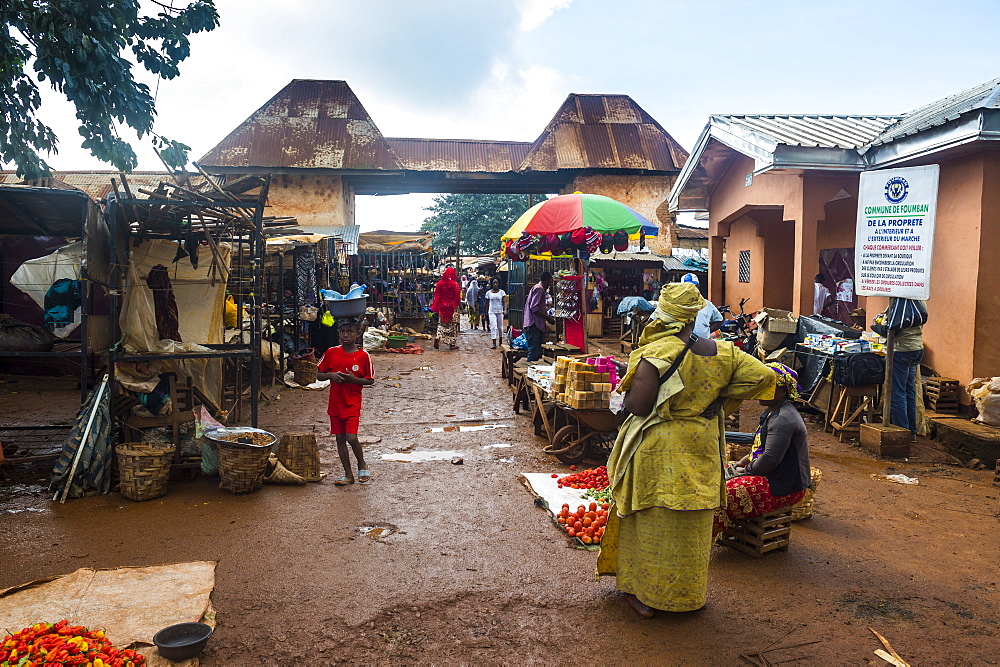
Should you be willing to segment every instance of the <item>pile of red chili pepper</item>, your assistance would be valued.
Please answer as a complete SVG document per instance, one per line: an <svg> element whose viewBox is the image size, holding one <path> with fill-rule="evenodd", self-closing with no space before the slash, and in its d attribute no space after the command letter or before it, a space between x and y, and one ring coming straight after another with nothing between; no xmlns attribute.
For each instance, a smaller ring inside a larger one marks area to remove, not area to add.
<svg viewBox="0 0 1000 667"><path fill-rule="evenodd" d="M559 478L557 481L559 488L567 487L577 489L605 489L609 484L606 466L600 466L600 467L589 469ZM571 470L575 470L575 466L571 466Z"/></svg>
<svg viewBox="0 0 1000 667"><path fill-rule="evenodd" d="M60 665L85 665L89 667L119 667L145 664L145 657L131 649L116 650L101 630L91 631L80 625L71 626L65 619L56 623L38 623L15 634L4 636L0 644L0 666L37 667Z"/></svg>

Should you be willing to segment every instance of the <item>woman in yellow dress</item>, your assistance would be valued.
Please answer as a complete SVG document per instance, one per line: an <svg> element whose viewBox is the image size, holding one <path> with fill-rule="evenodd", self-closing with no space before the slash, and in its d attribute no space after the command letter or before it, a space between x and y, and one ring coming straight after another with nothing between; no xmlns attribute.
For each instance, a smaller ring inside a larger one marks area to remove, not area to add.
<svg viewBox="0 0 1000 667"><path fill-rule="evenodd" d="M772 398L776 375L761 362L727 342L693 337L694 320L705 302L693 284L670 284L663 286L656 311L640 337L640 347L633 351L619 391L626 391L625 406L631 414L623 425L607 465L613 502L598 564L598 576L616 576L616 584L640 616L652 617L657 610L680 612L697 610L705 605L714 509L725 506L723 417L735 410L743 399ZM675 372L667 376L673 362L684 354Z"/></svg>

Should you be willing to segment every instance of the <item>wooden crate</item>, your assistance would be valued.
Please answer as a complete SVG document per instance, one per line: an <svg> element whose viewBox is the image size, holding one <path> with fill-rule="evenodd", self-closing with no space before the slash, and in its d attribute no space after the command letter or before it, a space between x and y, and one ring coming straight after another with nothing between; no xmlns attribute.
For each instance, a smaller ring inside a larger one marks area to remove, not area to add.
<svg viewBox="0 0 1000 667"><path fill-rule="evenodd" d="M746 519L734 520L721 536L721 543L756 558L762 558L765 553L776 550L787 550L789 543L792 524L792 517L791 508L784 508L763 516Z"/></svg>
<svg viewBox="0 0 1000 667"><path fill-rule="evenodd" d="M924 386L925 405L938 413L958 413L959 404L960 388L958 380L939 376L928 377Z"/></svg>
<svg viewBox="0 0 1000 667"><path fill-rule="evenodd" d="M861 424L859 438L861 446L879 457L907 458L910 454L911 438L911 432L907 429L891 425L881 424Z"/></svg>

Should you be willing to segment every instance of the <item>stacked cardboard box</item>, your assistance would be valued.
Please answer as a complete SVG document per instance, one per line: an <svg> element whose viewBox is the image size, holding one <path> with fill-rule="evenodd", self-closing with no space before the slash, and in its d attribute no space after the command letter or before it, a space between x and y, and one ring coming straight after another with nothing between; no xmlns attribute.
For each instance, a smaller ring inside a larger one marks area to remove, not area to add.
<svg viewBox="0 0 1000 667"><path fill-rule="evenodd" d="M611 379L609 373L597 373L593 365L567 357L558 357L556 361L551 392L555 400L576 409L606 409L610 408Z"/></svg>

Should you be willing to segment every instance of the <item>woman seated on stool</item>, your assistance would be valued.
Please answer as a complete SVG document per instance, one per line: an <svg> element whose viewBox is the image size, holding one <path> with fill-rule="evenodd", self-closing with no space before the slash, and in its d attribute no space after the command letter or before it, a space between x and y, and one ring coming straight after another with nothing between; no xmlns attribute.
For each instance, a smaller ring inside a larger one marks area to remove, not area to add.
<svg viewBox="0 0 1000 667"><path fill-rule="evenodd" d="M777 384L773 399L759 401L766 409L762 415L751 453L727 470L726 493L728 506L716 510L713 535L718 536L734 520L761 516L800 503L811 482L806 426L801 416L790 401L798 398L796 373L782 363L767 364L777 375Z"/></svg>

